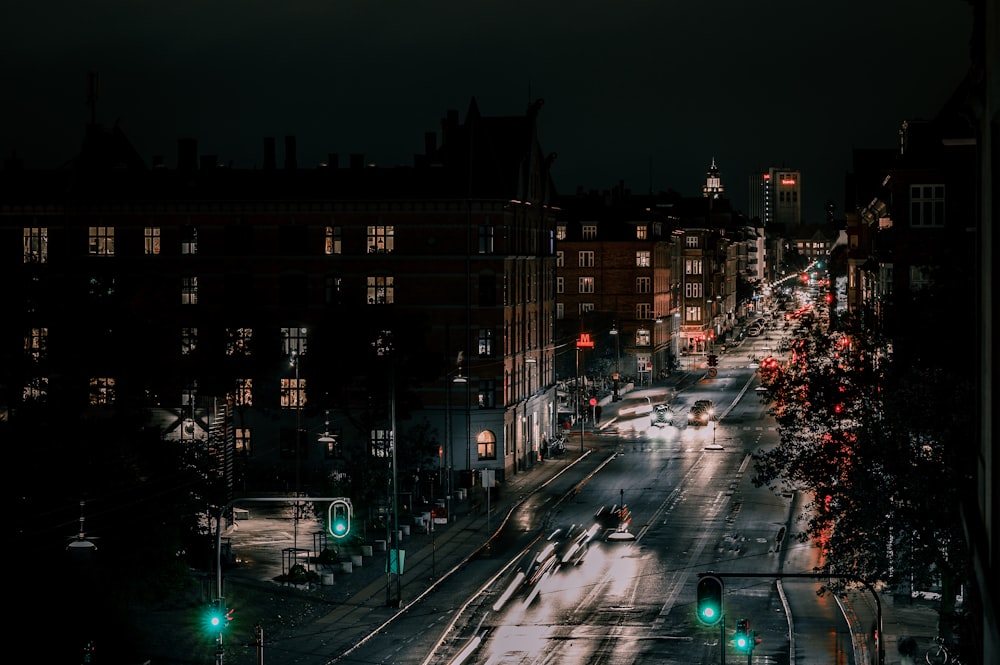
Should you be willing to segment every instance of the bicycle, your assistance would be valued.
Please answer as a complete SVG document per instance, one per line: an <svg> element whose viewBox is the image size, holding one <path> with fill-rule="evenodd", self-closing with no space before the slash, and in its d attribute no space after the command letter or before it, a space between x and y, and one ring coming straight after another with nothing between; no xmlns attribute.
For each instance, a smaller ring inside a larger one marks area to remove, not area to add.
<svg viewBox="0 0 1000 665"><path fill-rule="evenodd" d="M953 665L962 665L957 657L951 654L945 646L943 638L937 636L935 639L936 645L927 650L925 654L925 659L928 665L945 665L950 662Z"/></svg>

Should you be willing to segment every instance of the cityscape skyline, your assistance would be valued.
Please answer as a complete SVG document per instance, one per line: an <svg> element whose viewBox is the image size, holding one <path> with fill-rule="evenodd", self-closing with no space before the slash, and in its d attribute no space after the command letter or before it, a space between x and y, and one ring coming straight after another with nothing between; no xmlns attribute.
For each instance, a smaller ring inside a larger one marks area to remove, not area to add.
<svg viewBox="0 0 1000 665"><path fill-rule="evenodd" d="M46 25L45 32L21 31L1 46L0 85L16 100L0 133L0 147L5 161L14 155L28 168L54 168L70 160L81 142L90 113L86 103L86 76L91 70L101 77L94 118L104 125L118 124L148 164L156 154L174 161L179 138L197 137L201 151L237 168L261 167L264 137L297 136L300 168L312 168L330 153L359 154L382 166L409 165L422 148L424 132L439 131L443 110L453 108L464 115L472 97L488 115L519 115L536 99L546 100L538 122L543 149L559 154L552 171L560 194L624 185L636 193L673 189L686 195L698 193L713 159L735 208L747 209L749 175L783 165L803 174L803 223L821 223L827 199L843 213L843 180L854 148L885 147L904 119L932 118L966 74L973 8L961 0L949 0L917 14L904 2L807 8L751 7L729 0L702 7L639 6L611 15L591 2L575 6L571 16L560 4L482 6L474 17L462 5L398 9L388 17L363 7L344 9L305 5L202 9L183 3L153 20L142 8L103 6L91 9L12 7L3 9L7 25Z"/></svg>

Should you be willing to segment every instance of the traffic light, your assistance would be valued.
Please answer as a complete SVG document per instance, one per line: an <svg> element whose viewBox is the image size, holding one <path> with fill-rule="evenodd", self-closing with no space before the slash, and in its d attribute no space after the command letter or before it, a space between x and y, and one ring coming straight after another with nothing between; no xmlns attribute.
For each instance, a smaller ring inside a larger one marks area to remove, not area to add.
<svg viewBox="0 0 1000 665"><path fill-rule="evenodd" d="M351 522L353 509L350 499L344 498L336 498L331 503L328 512L329 531L334 538L343 538L350 534Z"/></svg>
<svg viewBox="0 0 1000 665"><path fill-rule="evenodd" d="M746 651L752 649L752 641L750 633L748 619L738 619L736 625L736 633L734 642L737 649L742 651Z"/></svg>
<svg viewBox="0 0 1000 665"><path fill-rule="evenodd" d="M697 617L702 624L709 626L714 626L722 619L723 611L723 582L717 577L710 575L704 575L699 580L697 587Z"/></svg>
<svg viewBox="0 0 1000 665"><path fill-rule="evenodd" d="M205 626L207 630L214 632L220 631L226 627L233 618L234 609L226 608L224 599L220 598L211 602L205 618Z"/></svg>
<svg viewBox="0 0 1000 665"><path fill-rule="evenodd" d="M718 364L718 356L715 354L709 354L707 357L708 366L712 367L716 367Z"/></svg>

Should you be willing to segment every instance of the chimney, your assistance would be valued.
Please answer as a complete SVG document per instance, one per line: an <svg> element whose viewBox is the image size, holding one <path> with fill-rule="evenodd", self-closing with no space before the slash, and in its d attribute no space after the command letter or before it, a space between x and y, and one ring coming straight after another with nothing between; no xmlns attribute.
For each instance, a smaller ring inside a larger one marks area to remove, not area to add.
<svg viewBox="0 0 1000 665"><path fill-rule="evenodd" d="M297 169L296 144L295 136L285 136L285 164L284 166L286 170L293 170Z"/></svg>
<svg viewBox="0 0 1000 665"><path fill-rule="evenodd" d="M197 139L191 138L183 138L178 140L178 163L177 167L179 171L193 171L197 169Z"/></svg>
<svg viewBox="0 0 1000 665"><path fill-rule="evenodd" d="M275 139L272 137L264 137L264 157L263 168L267 170L274 170L276 167L276 158Z"/></svg>
<svg viewBox="0 0 1000 665"><path fill-rule="evenodd" d="M364 155L360 153L352 153L350 156L350 168L354 170L360 170L364 168Z"/></svg>

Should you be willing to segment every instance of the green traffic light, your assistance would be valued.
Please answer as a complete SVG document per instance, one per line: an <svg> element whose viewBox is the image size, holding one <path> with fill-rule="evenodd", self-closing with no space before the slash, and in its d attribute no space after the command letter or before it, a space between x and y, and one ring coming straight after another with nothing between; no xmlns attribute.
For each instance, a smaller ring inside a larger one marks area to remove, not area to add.
<svg viewBox="0 0 1000 665"><path fill-rule="evenodd" d="M712 626L717 625L722 618L723 583L720 578L706 574L699 579L697 586L697 617L702 624Z"/></svg>
<svg viewBox="0 0 1000 665"><path fill-rule="evenodd" d="M330 534L335 538L344 538L350 533L351 525L351 518L353 509L350 499L344 498L338 498L331 502L328 513L329 527Z"/></svg>

